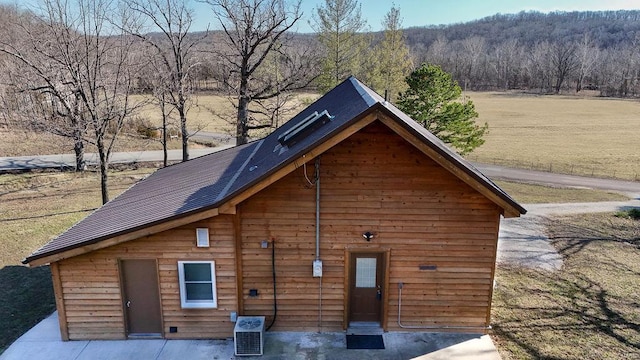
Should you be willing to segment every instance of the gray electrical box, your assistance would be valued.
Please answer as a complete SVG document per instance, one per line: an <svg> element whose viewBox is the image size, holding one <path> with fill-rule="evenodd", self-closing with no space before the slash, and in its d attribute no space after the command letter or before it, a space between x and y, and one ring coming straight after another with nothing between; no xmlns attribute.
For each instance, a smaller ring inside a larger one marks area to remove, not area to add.
<svg viewBox="0 0 640 360"><path fill-rule="evenodd" d="M322 277L322 261L318 259L313 261L313 277Z"/></svg>

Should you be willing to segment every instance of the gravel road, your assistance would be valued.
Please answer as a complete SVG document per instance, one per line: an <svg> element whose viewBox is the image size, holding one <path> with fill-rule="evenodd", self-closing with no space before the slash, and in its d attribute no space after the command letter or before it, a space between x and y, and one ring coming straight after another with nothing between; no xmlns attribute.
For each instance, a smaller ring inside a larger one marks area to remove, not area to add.
<svg viewBox="0 0 640 360"><path fill-rule="evenodd" d="M561 270L563 262L561 257L545 235L544 220L552 216L615 211L623 210L635 207L640 208L640 198L631 201L621 202L569 203L533 204L522 205L528 210L527 214L518 218L502 219L499 237L497 260L499 264L511 264L546 270Z"/></svg>

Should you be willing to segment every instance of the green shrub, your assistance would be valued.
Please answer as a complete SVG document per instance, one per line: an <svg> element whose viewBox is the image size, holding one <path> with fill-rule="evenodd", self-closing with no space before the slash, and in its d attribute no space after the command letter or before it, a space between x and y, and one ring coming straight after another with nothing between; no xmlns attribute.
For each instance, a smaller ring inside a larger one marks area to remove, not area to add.
<svg viewBox="0 0 640 360"><path fill-rule="evenodd" d="M636 220L640 220L640 208L632 208L632 209L616 212L615 216L620 218L624 218Z"/></svg>

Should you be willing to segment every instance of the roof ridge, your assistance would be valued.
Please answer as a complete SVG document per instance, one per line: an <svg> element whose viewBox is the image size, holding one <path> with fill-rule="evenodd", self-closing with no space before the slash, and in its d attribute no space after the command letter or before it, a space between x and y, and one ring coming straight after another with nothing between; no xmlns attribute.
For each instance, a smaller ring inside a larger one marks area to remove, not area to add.
<svg viewBox="0 0 640 360"><path fill-rule="evenodd" d="M351 82L358 93L367 104L369 107L381 101L375 99L373 95L367 90L374 91L369 88L354 76L352 74L347 80Z"/></svg>

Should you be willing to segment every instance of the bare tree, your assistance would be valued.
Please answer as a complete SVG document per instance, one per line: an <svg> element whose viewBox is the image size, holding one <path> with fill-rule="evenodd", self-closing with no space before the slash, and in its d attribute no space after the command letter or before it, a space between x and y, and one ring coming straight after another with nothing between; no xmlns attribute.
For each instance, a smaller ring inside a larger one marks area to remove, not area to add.
<svg viewBox="0 0 640 360"><path fill-rule="evenodd" d="M189 34L193 21L193 10L187 7L184 1L178 0L128 0L129 8L140 14L150 21L155 29L160 31L160 35L152 33L142 33L141 29L130 29L131 33L153 48L160 61L161 66L159 70L165 73L166 84L160 85L167 91L155 92L160 96L164 97L163 102L171 106L177 111L180 122L180 127L182 139L182 160L185 161L189 159L188 145L189 133L187 126L187 116L191 94L191 78L197 63L195 56L198 46L207 35L206 31L200 34Z"/></svg>
<svg viewBox="0 0 640 360"><path fill-rule="evenodd" d="M84 153L87 124L81 113L80 105L81 101L79 91L80 67L77 61L82 58L79 29L76 28L78 20L74 18L68 18L60 13L63 9L58 8L58 13L54 2L48 1L43 4L44 15L40 17L28 12L12 26L13 31L9 37L4 37L0 45L0 51L10 56L15 62L14 72L10 75L10 83L16 92L24 101L19 110L27 113L25 117L31 119L31 126L61 136L73 139L77 171L82 171L85 167Z"/></svg>
<svg viewBox="0 0 640 360"><path fill-rule="evenodd" d="M444 36L440 35L429 47L426 54L425 58L421 59L420 63L427 63L438 64L443 67L448 68L448 50L450 45L448 40Z"/></svg>
<svg viewBox="0 0 640 360"><path fill-rule="evenodd" d="M565 80L577 66L577 62L575 56L576 49L575 44L560 40L552 44L551 59L555 81L554 89L556 93L559 93Z"/></svg>
<svg viewBox="0 0 640 360"><path fill-rule="evenodd" d="M301 19L300 2L291 5L285 0L207 0L202 1L210 5L224 33L223 42L215 51L224 61L229 75L222 79L227 90L237 99L236 134L236 144L240 145L249 141L249 130L263 129L273 127L275 115L279 106L265 114L269 107L264 105L272 99L277 98L288 92L304 88L316 77L315 55L311 47L300 45L293 47L287 33ZM253 102L258 105L252 107ZM269 68L273 70L264 71Z"/></svg>
<svg viewBox="0 0 640 360"><path fill-rule="evenodd" d="M576 86L576 92L581 92L585 78L589 76L596 66L600 55L600 50L595 45L587 33L585 34L580 42L576 46L577 73Z"/></svg>
<svg viewBox="0 0 640 360"><path fill-rule="evenodd" d="M464 72L465 80L465 86L468 81L475 85L476 80L481 77L476 73L479 73L480 62L485 53L486 41L484 37L474 36L464 39L462 42L463 56L465 60L466 68Z"/></svg>
<svg viewBox="0 0 640 360"><path fill-rule="evenodd" d="M527 70L527 75L532 81L531 86L539 88L542 91L551 91L552 86L551 83L553 69L553 65L551 61L551 45L547 42L539 42L530 50L530 54L526 64Z"/></svg>
<svg viewBox="0 0 640 360"><path fill-rule="evenodd" d="M161 118L161 125L159 129L161 133L160 141L163 148L163 167L168 166L168 144L172 136L177 136L178 132L174 131L170 132L174 123L173 115L177 111L171 89L173 88L169 73L166 72L165 63L161 56L155 56L148 62L147 67L148 72L146 81L150 82L148 85L153 95L152 105L155 105L160 112ZM154 131L159 128L153 128Z"/></svg>
<svg viewBox="0 0 640 360"><path fill-rule="evenodd" d="M98 152L103 204L108 201L108 171L110 155L126 119L135 108L129 97L135 68L130 53L133 42L131 37L121 35L114 24L114 20L131 21L119 11L115 2L95 0L78 0L74 2L62 0L42 0L38 16L32 16L30 27L22 26L27 45L3 43L0 51L10 55L20 63L28 74L29 81L22 90L29 93L34 107L43 109L43 114L48 114L41 122L52 132L73 137L76 151L77 167L83 165L84 141L89 142L96 146Z"/></svg>
<svg viewBox="0 0 640 360"><path fill-rule="evenodd" d="M510 89L512 85L516 85L513 79L521 65L520 63L521 57L521 50L517 39L509 39L497 45L492 54L492 58L490 62L496 76L496 83L499 89L501 87L506 90Z"/></svg>

